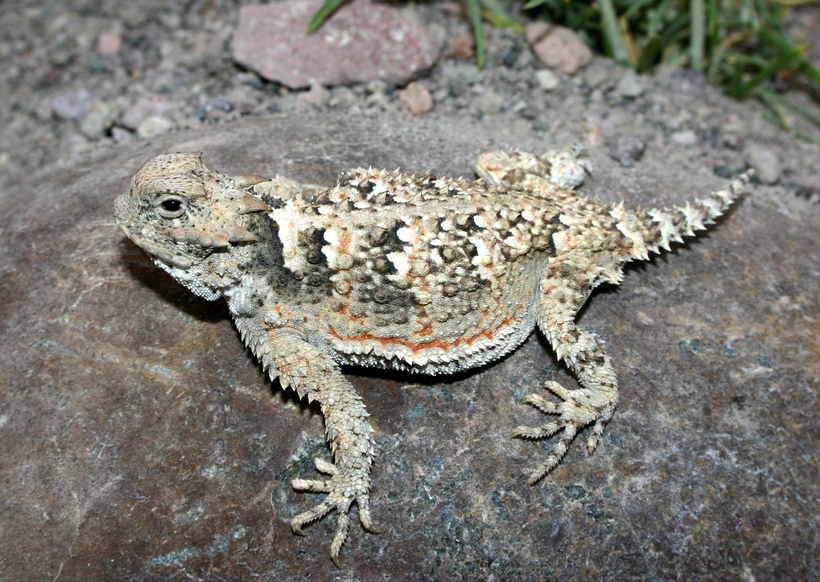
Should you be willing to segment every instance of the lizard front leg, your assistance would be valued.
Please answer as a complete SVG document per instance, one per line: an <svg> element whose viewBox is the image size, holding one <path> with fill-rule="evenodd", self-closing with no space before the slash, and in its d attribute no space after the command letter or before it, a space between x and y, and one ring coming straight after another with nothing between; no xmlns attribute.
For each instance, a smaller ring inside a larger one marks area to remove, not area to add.
<svg viewBox="0 0 820 582"><path fill-rule="evenodd" d="M267 331L269 341L263 359L273 374L277 374L283 387L291 386L302 396L319 403L324 419L326 436L333 454L333 464L317 458L315 464L318 471L329 475L328 480L308 479L293 479L292 486L297 490L327 494L324 501L313 508L293 518L290 525L295 533L303 535L302 527L323 517L334 509L338 512L338 525L331 547L331 557L338 567L340 550L347 537L350 520L349 511L353 502L357 502L361 524L368 530L377 533L372 524L369 509L370 472L375 453L375 444L364 404L352 385L343 376L338 366L331 357L306 341L297 330L279 328Z"/></svg>

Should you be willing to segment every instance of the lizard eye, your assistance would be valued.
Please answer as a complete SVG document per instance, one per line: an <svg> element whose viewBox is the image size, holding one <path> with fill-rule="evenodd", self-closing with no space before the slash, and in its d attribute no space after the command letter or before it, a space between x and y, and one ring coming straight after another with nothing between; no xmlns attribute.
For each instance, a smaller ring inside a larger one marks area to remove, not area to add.
<svg viewBox="0 0 820 582"><path fill-rule="evenodd" d="M165 218L171 219L180 217L185 213L186 207L184 199L176 194L169 194L158 199L155 204L160 215Z"/></svg>

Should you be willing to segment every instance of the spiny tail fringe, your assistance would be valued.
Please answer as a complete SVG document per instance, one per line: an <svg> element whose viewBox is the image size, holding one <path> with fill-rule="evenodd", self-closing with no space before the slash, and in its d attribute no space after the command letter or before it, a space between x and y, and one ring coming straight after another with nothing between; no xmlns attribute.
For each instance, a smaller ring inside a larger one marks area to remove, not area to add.
<svg viewBox="0 0 820 582"><path fill-rule="evenodd" d="M743 191L753 175L754 170L748 170L730 183L726 188L715 191L682 207L665 208L661 210L653 209L648 211L635 213L636 222L634 228L643 236L644 248L635 248L635 258L647 260L649 252L658 252L661 248L669 251L671 242L682 242L684 236L694 236L696 230L702 230L729 207Z"/></svg>

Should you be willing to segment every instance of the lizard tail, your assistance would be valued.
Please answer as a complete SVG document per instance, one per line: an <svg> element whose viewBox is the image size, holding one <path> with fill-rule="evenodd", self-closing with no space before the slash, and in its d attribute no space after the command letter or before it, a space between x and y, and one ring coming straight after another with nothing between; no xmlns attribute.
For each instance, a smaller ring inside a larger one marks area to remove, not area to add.
<svg viewBox="0 0 820 582"><path fill-rule="evenodd" d="M612 208L611 215L618 220L618 229L633 241L632 248L625 249L626 260L647 260L650 252L658 252L662 249L670 250L669 242L681 242L683 236L694 236L696 230L702 230L729 207L743 191L754 173L753 169L749 170L739 176L724 188L713 192L684 206L644 211L630 211L625 209L622 203Z"/></svg>

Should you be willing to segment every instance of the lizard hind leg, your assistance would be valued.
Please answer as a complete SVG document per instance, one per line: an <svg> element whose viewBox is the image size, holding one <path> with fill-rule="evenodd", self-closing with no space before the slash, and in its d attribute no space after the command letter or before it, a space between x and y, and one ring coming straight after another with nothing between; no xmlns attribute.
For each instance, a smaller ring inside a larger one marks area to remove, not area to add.
<svg viewBox="0 0 820 582"><path fill-rule="evenodd" d="M538 394L529 394L523 402L556 419L540 427L519 426L511 433L514 438L541 439L560 433L559 441L545 461L531 475L527 483L533 484L541 479L559 463L580 429L592 423L592 430L587 442L587 450L591 454L596 448L605 425L612 416L618 401L617 379L608 357L603 351L602 342L590 331L579 329L573 320L592 289L577 284L576 270L567 270L566 262L561 269L551 269L541 283L542 294L537 309L537 323L547 337L559 358L563 359L576 376L581 385L580 389L570 390L553 381L547 381L545 387L559 398L557 403Z"/></svg>
<svg viewBox="0 0 820 582"><path fill-rule="evenodd" d="M474 166L477 174L488 184L495 186L519 186L532 191L532 194L537 196L542 191L548 191L552 197L558 194L552 186L556 186L568 194L583 182L586 174L591 174L591 163L583 155L586 151L584 147L576 144L559 151L551 150L541 155L515 149L484 152L478 156Z"/></svg>
<svg viewBox="0 0 820 582"><path fill-rule="evenodd" d="M563 189L574 189L582 184L587 174L592 174L592 167L589 159L582 156L587 152L582 144L574 144L561 151L555 151L551 150L539 157L541 164L548 168L548 178L549 182Z"/></svg>

